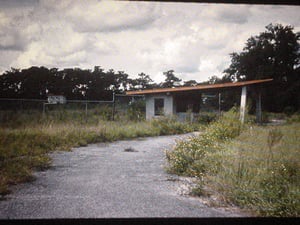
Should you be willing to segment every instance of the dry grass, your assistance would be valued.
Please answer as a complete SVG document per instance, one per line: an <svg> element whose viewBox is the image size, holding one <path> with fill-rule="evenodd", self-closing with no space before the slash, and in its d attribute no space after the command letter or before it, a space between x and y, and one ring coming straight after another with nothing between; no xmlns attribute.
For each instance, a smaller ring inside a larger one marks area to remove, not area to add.
<svg viewBox="0 0 300 225"><path fill-rule="evenodd" d="M0 194L5 194L9 192L9 185L31 180L32 178L32 171L36 169L45 169L51 165L51 160L47 153L57 150L69 150L73 147L81 146L85 146L90 143L116 141L114 140L130 139L138 137L153 136L164 134L172 134L192 131L198 127L187 124L179 124L172 120L165 119L153 122L139 121L141 122L127 120L109 121L101 117L102 111L98 109L88 113L90 117L87 117L79 111L53 111L44 116L40 113L35 111L27 112L0 112L0 121L1 125L0 132Z"/></svg>

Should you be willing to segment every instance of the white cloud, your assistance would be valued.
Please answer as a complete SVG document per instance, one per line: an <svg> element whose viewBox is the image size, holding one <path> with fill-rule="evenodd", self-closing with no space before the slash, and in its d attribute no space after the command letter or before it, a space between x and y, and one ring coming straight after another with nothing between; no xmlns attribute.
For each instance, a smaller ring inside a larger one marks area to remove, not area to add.
<svg viewBox="0 0 300 225"><path fill-rule="evenodd" d="M72 0L62 0L64 1L56 0L40 0L40 8L45 9L52 11L56 11L65 10L72 6L72 4L76 4L80 3L80 1Z"/></svg>
<svg viewBox="0 0 300 225"><path fill-rule="evenodd" d="M10 5L15 1L12 1L12 3L3 2L9 6L6 10L1 9L1 1L0 4L0 50L23 51L26 47L26 46L31 40L29 35L28 37L26 31L28 26L31 26L32 21L28 21L27 18L31 11L32 7L30 7L26 4L22 5L21 10L18 10Z"/></svg>
<svg viewBox="0 0 300 225"><path fill-rule="evenodd" d="M31 43L26 51L19 55L19 57L11 64L15 65L13 66L19 68L24 68L29 67L33 65L48 65L48 63L54 60L53 56L48 55L44 50L43 52L43 46L40 44L36 42L32 43Z"/></svg>
<svg viewBox="0 0 300 225"><path fill-rule="evenodd" d="M28 67L31 65L42 65L55 67L65 65L78 65L80 61L84 61L86 53L87 41L83 34L77 33L73 31L71 27L66 24L55 25L47 24L42 27L36 24L27 27L23 32L28 33L27 37L31 37L32 41L30 43L27 47L12 64L18 67Z"/></svg>
<svg viewBox="0 0 300 225"><path fill-rule="evenodd" d="M124 2L106 1L94 2L94 4L88 4L82 0L79 4L74 5L66 11L66 16L72 24L74 29L80 32L112 32L121 31L129 29L142 29L146 27L152 23L156 19L159 14L155 13L157 12L156 7L154 7L148 3L139 4Z"/></svg>
<svg viewBox="0 0 300 225"><path fill-rule="evenodd" d="M3 12L0 12L0 27L1 31L4 27L8 26L9 22L10 22L10 18Z"/></svg>
<svg viewBox="0 0 300 225"><path fill-rule="evenodd" d="M22 68L34 65L63 68L78 66L86 68L93 68L96 64L106 69L122 70L134 77L141 72L145 72L158 82L163 80L162 72L173 69L177 75L184 80L194 79L198 81L203 81L214 75L222 75L222 71L230 64L229 52L241 51L247 39L252 35L256 35L263 31L269 23L279 23L295 25L295 30L299 31L300 25L299 6L229 5L219 4L171 3L104 1L43 0L39 1L5 1L0 3L0 70L4 71L12 67L18 67Z"/></svg>
<svg viewBox="0 0 300 225"><path fill-rule="evenodd" d="M249 17L251 16L251 13L250 8L253 6L245 5L237 5L233 8L232 5L227 5L221 4L219 5L215 5L214 7L210 7L208 11L208 15L212 15L211 16L214 20L221 21L224 23L239 24L243 24L247 22Z"/></svg>

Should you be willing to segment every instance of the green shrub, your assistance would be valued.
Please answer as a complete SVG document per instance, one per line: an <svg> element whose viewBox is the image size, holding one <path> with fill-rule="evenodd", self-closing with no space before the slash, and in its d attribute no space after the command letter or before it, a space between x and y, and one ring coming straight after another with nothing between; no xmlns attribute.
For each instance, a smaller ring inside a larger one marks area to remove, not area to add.
<svg viewBox="0 0 300 225"><path fill-rule="evenodd" d="M263 216L300 216L300 162L299 157L300 123L294 123L299 120L299 115L295 114L289 118L289 124L278 126L264 127L241 125L238 119L237 109L233 109L223 115L221 119L210 124L203 134L177 143L174 149L166 152L166 156L168 161L168 172L183 175L198 177L199 181L198 187L193 190L193 195L207 195L211 192L222 196L221 198L226 201L251 210ZM277 117L278 115L272 114L271 117Z"/></svg>
<svg viewBox="0 0 300 225"><path fill-rule="evenodd" d="M100 106L99 113L100 115L102 120L112 120L112 110L113 110L111 106L102 106L101 108Z"/></svg>
<svg viewBox="0 0 300 225"><path fill-rule="evenodd" d="M226 141L240 134L241 130L241 124L237 118L237 114L233 109L227 113L219 120L210 124L207 128L204 134L202 134L197 137L193 137L187 140L182 141L178 142L174 149L166 152L167 159L169 164L167 170L172 173L200 177L207 173L215 173L218 171L220 164L218 158L217 159L218 152L222 151L222 144Z"/></svg>
<svg viewBox="0 0 300 225"><path fill-rule="evenodd" d="M200 112L198 116L197 117L197 122L202 124L206 124L206 125L217 120L218 116L217 113L209 112Z"/></svg>
<svg viewBox="0 0 300 225"><path fill-rule="evenodd" d="M295 110L295 108L291 106L288 106L283 109L283 113L287 115L288 116L292 116L294 114Z"/></svg>
<svg viewBox="0 0 300 225"><path fill-rule="evenodd" d="M183 122L179 122L176 117L170 117L165 116L155 119L152 120L151 123L154 129L156 129L159 133L159 135L178 134L191 132L197 130L198 130L199 127L198 124L194 124Z"/></svg>
<svg viewBox="0 0 300 225"><path fill-rule="evenodd" d="M130 103L128 108L127 111L127 118L132 121L140 121L145 120L145 101L141 100L137 100L135 101Z"/></svg>
<svg viewBox="0 0 300 225"><path fill-rule="evenodd" d="M188 140L178 142L174 149L166 152L167 159L169 163L167 168L169 172L181 175L195 176L199 178L199 184L191 193L195 195L209 195L212 193L216 194L226 202L233 203L240 207L250 209L259 215L266 216L300 216L300 159L299 151L300 129L300 124L296 123L282 126L270 127L262 127L252 126L246 129L241 133L242 126L237 121L234 113L230 112L220 120L211 124L203 135L197 137L193 137Z"/></svg>
<svg viewBox="0 0 300 225"><path fill-rule="evenodd" d="M300 123L300 113L299 112L292 115L293 116L288 117L287 122L290 123Z"/></svg>

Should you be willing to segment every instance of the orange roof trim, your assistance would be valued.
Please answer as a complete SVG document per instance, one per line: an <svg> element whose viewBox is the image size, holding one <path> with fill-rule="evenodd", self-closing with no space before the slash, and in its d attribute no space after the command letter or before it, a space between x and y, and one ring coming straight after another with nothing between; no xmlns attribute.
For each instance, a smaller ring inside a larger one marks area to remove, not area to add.
<svg viewBox="0 0 300 225"><path fill-rule="evenodd" d="M150 89L134 91L128 91L127 90L126 95L137 95L154 94L159 93L178 92L186 91L201 90L214 89L218 88L237 87L243 86L256 84L268 82L272 81L274 79L265 79L261 80L258 80L246 81L230 83L216 84L201 85L186 87L163 88L155 89Z"/></svg>

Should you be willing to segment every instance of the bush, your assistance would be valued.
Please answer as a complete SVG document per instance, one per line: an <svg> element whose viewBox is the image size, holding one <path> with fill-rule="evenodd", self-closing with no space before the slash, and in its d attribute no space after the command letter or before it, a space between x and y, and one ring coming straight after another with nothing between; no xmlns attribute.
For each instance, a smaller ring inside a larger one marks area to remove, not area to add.
<svg viewBox="0 0 300 225"><path fill-rule="evenodd" d="M198 116L196 121L199 123L203 124L207 124L206 125L217 120L218 116L217 113L207 112L201 112Z"/></svg>
<svg viewBox="0 0 300 225"><path fill-rule="evenodd" d="M202 134L197 137L190 138L190 139L178 142L174 149L166 152L167 159L169 164L167 168L169 172L177 174L200 177L207 173L214 173L218 171L219 165L218 160L214 158L216 153L222 150L222 143L240 134L241 128L241 124L237 118L237 113L232 110L227 113L219 120L210 124L206 130L204 134Z"/></svg>
<svg viewBox="0 0 300 225"><path fill-rule="evenodd" d="M288 116L292 116L295 111L294 107L290 106L288 106L283 109L283 113L287 115Z"/></svg>
<svg viewBox="0 0 300 225"><path fill-rule="evenodd" d="M290 123L300 123L300 113L299 112L292 115L293 116L288 117L287 122Z"/></svg>
<svg viewBox="0 0 300 225"><path fill-rule="evenodd" d="M111 106L103 105L105 106L102 106L98 109L97 110L98 114L100 115L102 120L112 120L112 112L113 114L112 110L113 110Z"/></svg>
<svg viewBox="0 0 300 225"><path fill-rule="evenodd" d="M156 129L159 133L159 135L178 134L192 132L199 129L199 128L198 124L193 124L185 122L179 122L176 117L170 117L165 116L155 119L152 120L151 123L154 129Z"/></svg>
<svg viewBox="0 0 300 225"><path fill-rule="evenodd" d="M127 118L132 121L140 121L145 120L145 101L141 100L136 100L138 101L130 102L129 106L127 110Z"/></svg>

